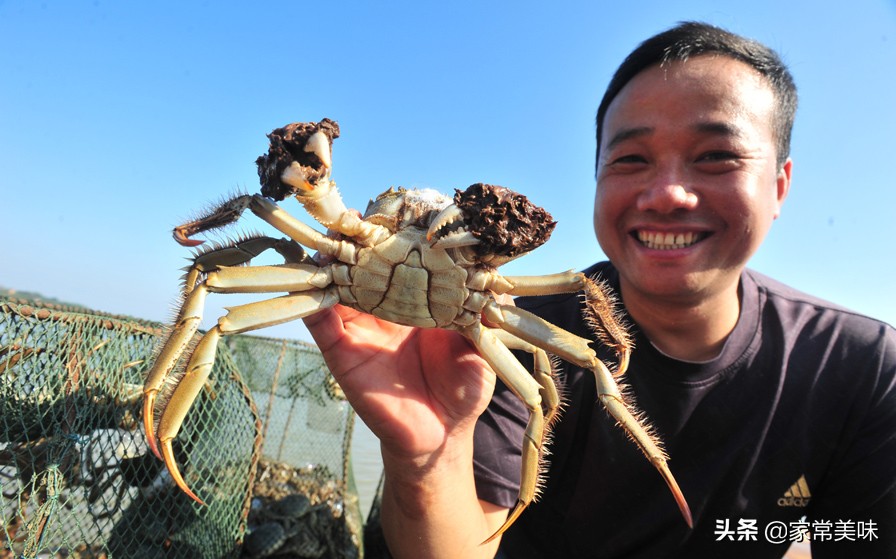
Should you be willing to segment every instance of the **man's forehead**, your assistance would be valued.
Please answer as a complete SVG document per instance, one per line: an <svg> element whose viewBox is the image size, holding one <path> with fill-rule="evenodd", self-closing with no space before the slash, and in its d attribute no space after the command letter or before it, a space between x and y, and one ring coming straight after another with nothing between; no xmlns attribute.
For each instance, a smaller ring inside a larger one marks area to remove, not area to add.
<svg viewBox="0 0 896 559"><path fill-rule="evenodd" d="M688 60L653 65L632 78L609 105L605 118L602 145L608 148L622 141L650 134L656 126L665 122L672 122L693 132L709 135L728 136L741 136L744 132L743 128L750 120L756 125L770 125L775 103L773 90L764 77L747 64L726 56L701 55Z"/></svg>

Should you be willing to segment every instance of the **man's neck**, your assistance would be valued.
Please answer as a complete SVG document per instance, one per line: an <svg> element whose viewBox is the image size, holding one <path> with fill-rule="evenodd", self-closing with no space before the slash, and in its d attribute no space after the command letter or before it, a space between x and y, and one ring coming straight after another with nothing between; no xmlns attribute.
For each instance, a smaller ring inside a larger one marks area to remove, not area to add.
<svg viewBox="0 0 896 559"><path fill-rule="evenodd" d="M717 357L737 322L740 311L740 296L737 282L729 289L709 297L703 297L696 301L685 301L662 298L645 298L622 284L622 295L627 311L654 346L664 354L683 361L704 362Z"/></svg>

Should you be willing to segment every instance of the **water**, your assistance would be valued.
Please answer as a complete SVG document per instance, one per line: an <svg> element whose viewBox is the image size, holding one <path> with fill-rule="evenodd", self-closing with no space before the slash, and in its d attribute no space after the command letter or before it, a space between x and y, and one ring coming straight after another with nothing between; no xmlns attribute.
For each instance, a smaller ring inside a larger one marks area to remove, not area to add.
<svg viewBox="0 0 896 559"><path fill-rule="evenodd" d="M362 517L366 520L371 505L376 492L383 468L379 441L362 421L356 415L356 419L352 442L352 462L355 480L358 492Z"/></svg>

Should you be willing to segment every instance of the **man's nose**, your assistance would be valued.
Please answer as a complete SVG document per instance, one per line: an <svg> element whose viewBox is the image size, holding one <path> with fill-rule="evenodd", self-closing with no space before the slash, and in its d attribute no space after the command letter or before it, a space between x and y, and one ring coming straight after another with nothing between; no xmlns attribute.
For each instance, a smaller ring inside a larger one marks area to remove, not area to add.
<svg viewBox="0 0 896 559"><path fill-rule="evenodd" d="M680 210L691 210L696 208L698 204L698 196L683 177L677 174L666 173L658 176L642 191L637 200L637 206L640 211L652 211L664 214Z"/></svg>

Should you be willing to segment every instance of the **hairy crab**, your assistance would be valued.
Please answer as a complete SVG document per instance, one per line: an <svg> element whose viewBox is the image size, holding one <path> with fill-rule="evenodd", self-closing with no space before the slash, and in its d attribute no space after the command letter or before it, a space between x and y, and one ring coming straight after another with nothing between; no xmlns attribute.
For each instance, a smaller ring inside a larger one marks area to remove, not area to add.
<svg viewBox="0 0 896 559"><path fill-rule="evenodd" d="M389 189L371 202L364 216L347 208L330 178L332 141L340 134L337 123L325 118L318 123L294 123L269 133L270 150L256 161L262 186L261 195L242 195L229 200L201 218L175 228L173 237L184 246L200 245L191 235L235 222L246 208L288 237L280 240L265 236L248 237L197 252L185 278L183 302L176 322L157 356L144 387L144 426L153 451L165 461L176 483L197 502L178 470L171 446L185 417L209 376L219 338L304 317L340 303L396 323L418 327L454 329L470 339L501 380L524 402L530 413L523 443L521 485L517 504L494 537L506 530L535 498L546 430L558 412L559 398L551 374L549 353L594 371L600 401L629 434L665 479L686 521L691 524L690 512L657 441L625 401L616 381L626 370L630 348L627 331L615 318L614 302L601 286L580 273L568 272L539 276L501 276L496 268L546 242L555 224L548 213L509 189L478 183L450 198L432 190ZM589 318L600 341L615 349L619 361L613 372L599 360L587 341L514 306L497 302L495 294L534 295L584 291ZM233 307L192 347L190 343L201 321L205 297L207 293L286 293L279 297ZM324 234L290 216L273 202L293 195L331 235ZM266 249L275 249L286 263L272 266L242 266ZM530 372L512 355L511 350L529 351L534 357L534 371ZM304 245L331 261L321 266L305 254ZM186 353L186 366L177 366ZM493 327L481 324L484 316Z"/></svg>

